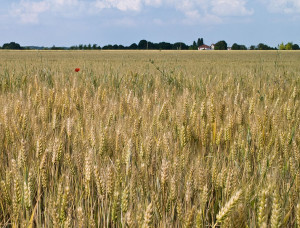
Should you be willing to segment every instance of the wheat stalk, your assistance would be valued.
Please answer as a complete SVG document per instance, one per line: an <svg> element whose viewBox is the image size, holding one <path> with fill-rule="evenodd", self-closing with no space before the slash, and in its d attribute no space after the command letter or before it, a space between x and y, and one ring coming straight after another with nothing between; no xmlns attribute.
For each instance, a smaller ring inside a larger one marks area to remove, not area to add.
<svg viewBox="0 0 300 228"><path fill-rule="evenodd" d="M216 222L213 227L216 227L218 223L220 223L226 219L233 211L233 210L235 207L239 202L242 192L241 190L240 190L236 192L229 200L220 210L216 217Z"/></svg>

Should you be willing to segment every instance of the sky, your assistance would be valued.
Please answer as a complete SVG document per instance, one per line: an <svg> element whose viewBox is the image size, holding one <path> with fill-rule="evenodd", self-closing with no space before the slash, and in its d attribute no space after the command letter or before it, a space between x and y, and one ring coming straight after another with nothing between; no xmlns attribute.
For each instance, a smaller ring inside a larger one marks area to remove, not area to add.
<svg viewBox="0 0 300 228"><path fill-rule="evenodd" d="M230 45L234 43L243 44L248 46L263 43L275 47L282 42L292 42L300 45L300 0L0 0L0 45L13 41L25 46L69 46L81 44L97 44L101 46L109 44L121 44L126 46L144 39L153 42L183 42L189 45L199 38L204 38L204 43L209 44L224 40Z"/></svg>

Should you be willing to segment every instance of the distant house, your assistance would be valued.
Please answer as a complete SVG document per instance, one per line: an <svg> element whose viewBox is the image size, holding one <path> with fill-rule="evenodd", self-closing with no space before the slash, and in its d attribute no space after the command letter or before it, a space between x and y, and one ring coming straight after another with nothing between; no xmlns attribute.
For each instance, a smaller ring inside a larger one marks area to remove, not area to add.
<svg viewBox="0 0 300 228"><path fill-rule="evenodd" d="M202 45L198 47L198 50L211 50L211 47L207 45Z"/></svg>
<svg viewBox="0 0 300 228"><path fill-rule="evenodd" d="M227 47L227 50L232 50L232 47Z"/></svg>
<svg viewBox="0 0 300 228"><path fill-rule="evenodd" d="M210 46L204 44L200 46L199 45L198 50L214 50L214 44L213 44Z"/></svg>

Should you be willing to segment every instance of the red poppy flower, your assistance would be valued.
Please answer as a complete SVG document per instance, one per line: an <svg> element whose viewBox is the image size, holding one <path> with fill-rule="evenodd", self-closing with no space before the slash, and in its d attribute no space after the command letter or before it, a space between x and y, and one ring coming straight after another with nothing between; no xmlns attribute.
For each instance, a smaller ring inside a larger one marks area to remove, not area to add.
<svg viewBox="0 0 300 228"><path fill-rule="evenodd" d="M80 70L80 68L75 68L75 72L79 72Z"/></svg>

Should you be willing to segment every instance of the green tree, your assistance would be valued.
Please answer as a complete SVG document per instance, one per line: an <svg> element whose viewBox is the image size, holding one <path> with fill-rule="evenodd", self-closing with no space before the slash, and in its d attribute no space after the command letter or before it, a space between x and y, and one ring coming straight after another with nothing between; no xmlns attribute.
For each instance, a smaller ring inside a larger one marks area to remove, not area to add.
<svg viewBox="0 0 300 228"><path fill-rule="evenodd" d="M148 47L147 43L149 43L145 40L141 40L138 45L138 49L147 49L147 45Z"/></svg>
<svg viewBox="0 0 300 228"><path fill-rule="evenodd" d="M240 50L247 50L247 47L244 45L240 45Z"/></svg>
<svg viewBox="0 0 300 228"><path fill-rule="evenodd" d="M105 50L109 50L113 49L113 46L110 44L103 46L103 48L101 49Z"/></svg>
<svg viewBox="0 0 300 228"><path fill-rule="evenodd" d="M288 42L285 46L285 50L292 50L293 44L292 42Z"/></svg>
<svg viewBox="0 0 300 228"><path fill-rule="evenodd" d="M13 42L9 42L11 43L7 43L3 44L3 47L1 48L6 49L21 50L22 48L20 45L20 44Z"/></svg>
<svg viewBox="0 0 300 228"><path fill-rule="evenodd" d="M160 42L159 45L159 49L164 50L171 50L172 49L172 45L170 43L166 42Z"/></svg>
<svg viewBox="0 0 300 228"><path fill-rule="evenodd" d="M193 50L197 50L198 49L197 46L196 40L195 42L194 40L192 47Z"/></svg>
<svg viewBox="0 0 300 228"><path fill-rule="evenodd" d="M204 38L198 38L197 43L197 47L198 47L204 44L203 39Z"/></svg>
<svg viewBox="0 0 300 228"><path fill-rule="evenodd" d="M283 42L279 45L279 50L285 50L285 46Z"/></svg>
<svg viewBox="0 0 300 228"><path fill-rule="evenodd" d="M148 49L153 49L151 50L156 49L157 49L156 45L153 43L148 41L148 44L147 45Z"/></svg>
<svg viewBox="0 0 300 228"><path fill-rule="evenodd" d="M71 45L70 50L78 50L78 46L74 45L76 46L72 46Z"/></svg>
<svg viewBox="0 0 300 228"><path fill-rule="evenodd" d="M133 50L138 49L138 45L135 43L134 43L130 45L129 48L129 49Z"/></svg>
<svg viewBox="0 0 300 228"><path fill-rule="evenodd" d="M221 41L220 41L215 44L215 48L213 49L218 50L227 50L228 47L226 42L223 40Z"/></svg>
<svg viewBox="0 0 300 228"><path fill-rule="evenodd" d="M240 45L236 43L233 44L231 49L234 50L247 50L247 47L244 45Z"/></svg>
<svg viewBox="0 0 300 228"><path fill-rule="evenodd" d="M171 49L178 50L187 50L188 48L188 47L185 43L181 42L178 42L173 44L173 48Z"/></svg>
<svg viewBox="0 0 300 228"><path fill-rule="evenodd" d="M232 46L232 50L240 50L240 45L239 45L236 43L235 42Z"/></svg>
<svg viewBox="0 0 300 228"><path fill-rule="evenodd" d="M300 48L298 44L293 44L292 49L295 50L299 50Z"/></svg>
<svg viewBox="0 0 300 228"><path fill-rule="evenodd" d="M261 43L259 43L257 47L258 50L272 50L275 48L272 48L269 46L265 44Z"/></svg>

